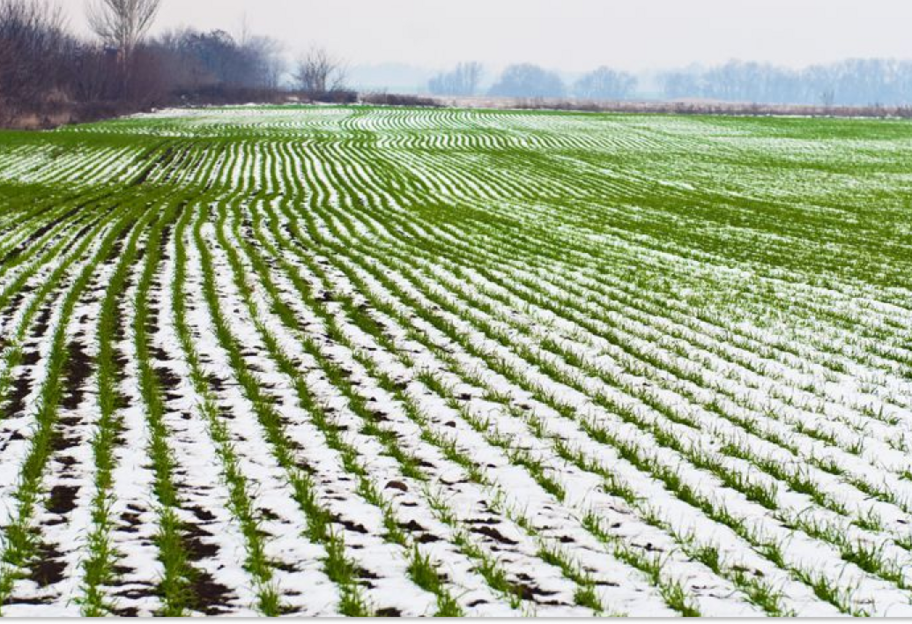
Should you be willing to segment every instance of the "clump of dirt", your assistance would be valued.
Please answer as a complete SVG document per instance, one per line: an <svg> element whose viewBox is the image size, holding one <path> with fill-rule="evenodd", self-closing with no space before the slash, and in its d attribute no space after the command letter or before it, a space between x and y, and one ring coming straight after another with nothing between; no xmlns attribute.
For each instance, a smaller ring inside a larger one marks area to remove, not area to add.
<svg viewBox="0 0 912 624"><path fill-rule="evenodd" d="M198 561L216 556L219 551L219 546L213 543L204 541L205 538L211 538L212 534L206 531L197 525L187 525L185 533L183 537L184 548L187 553L189 558L193 561Z"/></svg>
<svg viewBox="0 0 912 624"><path fill-rule="evenodd" d="M353 532L361 534L368 534L369 532L364 525L345 519L335 513L333 516L333 521Z"/></svg>
<svg viewBox="0 0 912 624"><path fill-rule="evenodd" d="M61 404L64 409L71 410L77 409L81 403L85 394L84 385L93 373L93 362L87 353L84 346L80 342L72 341L68 346L69 355L65 366L65 388L64 397Z"/></svg>
<svg viewBox="0 0 912 624"><path fill-rule="evenodd" d="M60 452L76 447L79 443L79 438L69 434L72 429L81 424L82 420L77 417L63 417L58 419L58 422L61 426L60 430L55 432L52 443L52 447L55 451Z"/></svg>
<svg viewBox="0 0 912 624"><path fill-rule="evenodd" d="M62 554L52 547L43 543L38 546L38 555L35 560L29 567L29 579L36 583L40 588L58 584L64 580L64 572L66 568L66 564L62 558Z"/></svg>
<svg viewBox="0 0 912 624"><path fill-rule="evenodd" d="M139 528L142 524L141 515L135 511L125 511L120 516L120 520L122 524L119 528L120 531L129 534L135 534L139 532Z"/></svg>
<svg viewBox="0 0 912 624"><path fill-rule="evenodd" d="M115 607L111 609L111 613L116 617L121 618L134 618L139 617L139 610L134 607Z"/></svg>
<svg viewBox="0 0 912 624"><path fill-rule="evenodd" d="M230 610L230 602L235 596L228 587L214 581L213 577L209 573L196 570L191 583L191 589L196 599L194 607L209 617L224 614Z"/></svg>
<svg viewBox="0 0 912 624"><path fill-rule="evenodd" d="M172 369L163 366L155 367L156 376L160 385L166 392L178 389L180 382L180 377L177 376Z"/></svg>
<svg viewBox="0 0 912 624"><path fill-rule="evenodd" d="M198 506L194 506L186 508L193 513L196 518L203 522L211 522L215 520L216 516L210 511Z"/></svg>
<svg viewBox="0 0 912 624"><path fill-rule="evenodd" d="M218 393L223 391L225 387L225 381L214 373L209 375L209 382L210 386L214 392Z"/></svg>
<svg viewBox="0 0 912 624"><path fill-rule="evenodd" d="M496 529L489 526L481 526L479 527L472 527L471 532L485 536L496 541L501 544L513 546L519 543L506 537Z"/></svg>
<svg viewBox="0 0 912 624"><path fill-rule="evenodd" d="M21 360L21 364L24 366L34 366L38 364L41 360L41 353L37 350L31 350L23 353Z"/></svg>
<svg viewBox="0 0 912 624"><path fill-rule="evenodd" d="M33 338L40 338L44 337L48 330L51 314L52 312L50 307L45 307L38 315L35 320L35 324L33 328L32 335Z"/></svg>
<svg viewBox="0 0 912 624"><path fill-rule="evenodd" d="M512 584L514 590L523 600L530 601L542 598L547 598L556 595L556 592L544 590L531 584L532 578L526 574L522 573L516 577L522 582ZM543 603L558 606L564 606L557 602Z"/></svg>
<svg viewBox="0 0 912 624"><path fill-rule="evenodd" d="M13 419L22 415L25 409L25 401L31 392L32 386L32 382L27 373L14 381L12 385L12 390L9 397L9 401L3 410L5 419Z"/></svg>
<svg viewBox="0 0 912 624"><path fill-rule="evenodd" d="M68 514L76 508L76 498L80 489L78 486L72 486L58 485L52 489L46 506L49 512L56 514L63 515Z"/></svg>
<svg viewBox="0 0 912 624"><path fill-rule="evenodd" d="M212 575L195 565L204 560L214 558L219 552L219 546L214 543L203 541L213 535L197 524L186 524L184 533L182 537L184 548L191 566L190 577L190 590L193 597L193 608L209 616L221 615L229 610L229 603L235 596L229 588L215 581Z"/></svg>
<svg viewBox="0 0 912 624"><path fill-rule="evenodd" d="M115 349L114 353L113 362L117 366L119 378L122 380L123 371L129 363L127 356L119 349ZM124 330L121 326L118 326L118 331L122 334ZM122 339L124 335L119 335L118 339Z"/></svg>

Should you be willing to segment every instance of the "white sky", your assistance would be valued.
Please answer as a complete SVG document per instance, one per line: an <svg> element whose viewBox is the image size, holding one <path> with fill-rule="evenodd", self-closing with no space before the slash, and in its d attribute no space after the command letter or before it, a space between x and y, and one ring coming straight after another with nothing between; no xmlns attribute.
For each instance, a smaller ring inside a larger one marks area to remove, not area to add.
<svg viewBox="0 0 912 624"><path fill-rule="evenodd" d="M631 70L679 67L695 62L710 64L738 58L798 66L853 57L883 57L912 58L912 0L166 0L156 29L185 25L237 32L244 13L253 31L283 40L293 55L315 41L354 64L397 62L440 68L464 60L479 60L494 68L524 60L563 70L582 70L605 64ZM63 0L77 25L82 25L81 0Z"/></svg>

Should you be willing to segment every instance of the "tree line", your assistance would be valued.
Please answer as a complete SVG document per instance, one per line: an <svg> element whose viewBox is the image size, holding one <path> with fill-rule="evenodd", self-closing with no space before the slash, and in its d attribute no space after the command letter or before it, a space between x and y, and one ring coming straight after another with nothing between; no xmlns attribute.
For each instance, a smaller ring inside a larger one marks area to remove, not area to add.
<svg viewBox="0 0 912 624"><path fill-rule="evenodd" d="M763 63L732 61L722 65L706 68L692 68L665 72L659 76L660 89L666 100L702 99L741 103L835 106L905 106L912 103L912 61L877 59L852 59L836 63L816 65L802 69L791 69ZM603 66L586 74L570 85L556 72L531 64L518 64L507 67L488 90L481 90L484 68L478 63L461 63L454 70L438 74L429 83L430 93L441 96L475 96L485 94L495 97L530 98L575 98L583 100L626 100L637 94L639 82L635 75Z"/></svg>
<svg viewBox="0 0 912 624"><path fill-rule="evenodd" d="M37 119L37 125L60 123L93 119L166 105L285 101L291 91L308 99L337 102L356 102L360 96L346 88L345 62L316 47L289 65L282 45L273 38L251 34L245 27L237 34L188 28L148 36L163 0L90 0L87 18L94 37L80 37L69 30L58 0L0 0L0 125L14 125L26 115ZM659 87L667 100L697 99L764 104L806 104L820 106L904 106L912 102L912 61L852 60L798 70L766 64L734 61L716 67L675 70L660 75ZM486 71L480 62L465 62L430 79L429 92L439 96L490 96L522 99L571 98L582 101L623 101L636 97L639 87L637 76L604 65L569 83L558 73L533 64L517 64L506 68L487 89L482 89ZM405 104L434 104L419 97L382 95L360 97L364 102Z"/></svg>
<svg viewBox="0 0 912 624"><path fill-rule="evenodd" d="M493 85L487 90L487 94L494 97L533 98L554 98L573 97L598 100L621 100L629 98L636 91L638 80L634 75L603 66L583 76L569 86L558 73L533 64L516 64L506 68ZM460 63L454 70L440 73L430 80L428 87L432 94L442 96L475 96L481 94L481 85L484 72L483 66L476 62Z"/></svg>
<svg viewBox="0 0 912 624"><path fill-rule="evenodd" d="M88 5L88 21L94 38L79 37L68 29L60 5L52 0L0 0L0 125L13 125L24 116L49 117L66 114L68 121L91 119L152 107L188 103L223 103L276 100L287 96L288 87L300 93L329 95L340 100L350 96L344 88L344 64L323 50L314 48L290 67L286 64L283 46L273 38L253 35L245 28L236 36L222 30L203 31L191 28L170 31L153 37L147 36L161 6L161 0L95 0ZM294 83L287 83L289 72Z"/></svg>
<svg viewBox="0 0 912 624"><path fill-rule="evenodd" d="M828 106L902 106L912 102L912 61L904 61L881 59L852 59L836 63L815 65L802 69L790 69L762 63L732 61L723 65L706 69L692 69L669 72L662 77L664 96L669 99L700 98L737 102L749 102L773 104L812 104Z"/></svg>

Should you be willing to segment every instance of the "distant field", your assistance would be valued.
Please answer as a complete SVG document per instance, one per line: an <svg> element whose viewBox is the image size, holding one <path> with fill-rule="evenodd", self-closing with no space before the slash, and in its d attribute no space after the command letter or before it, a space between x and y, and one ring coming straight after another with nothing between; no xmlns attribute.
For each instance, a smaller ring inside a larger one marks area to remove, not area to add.
<svg viewBox="0 0 912 624"><path fill-rule="evenodd" d="M176 111L41 134L0 133L0 602L3 616L196 614L580 616L912 615L912 124L892 121L701 118L469 111L336 108L242 108Z"/></svg>

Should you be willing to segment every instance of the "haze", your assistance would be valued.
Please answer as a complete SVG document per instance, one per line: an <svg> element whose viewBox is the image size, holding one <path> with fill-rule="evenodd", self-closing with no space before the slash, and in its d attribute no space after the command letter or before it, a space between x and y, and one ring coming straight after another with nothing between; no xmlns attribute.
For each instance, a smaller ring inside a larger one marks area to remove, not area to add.
<svg viewBox="0 0 912 624"><path fill-rule="evenodd" d="M652 0L446 0L166 0L156 30L188 25L203 29L220 28L236 34L245 15L252 31L282 39L291 55L317 42L354 64L404 63L429 67L444 67L466 59L480 60L491 67L502 67L513 62L528 61L567 71L579 71L603 64L634 71L723 62L733 58L762 61L796 67L854 57L912 58L912 3L905 0ZM66 0L76 25L84 26L80 2Z"/></svg>

